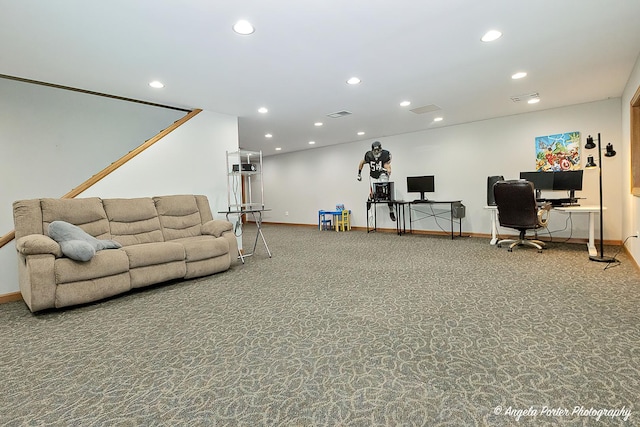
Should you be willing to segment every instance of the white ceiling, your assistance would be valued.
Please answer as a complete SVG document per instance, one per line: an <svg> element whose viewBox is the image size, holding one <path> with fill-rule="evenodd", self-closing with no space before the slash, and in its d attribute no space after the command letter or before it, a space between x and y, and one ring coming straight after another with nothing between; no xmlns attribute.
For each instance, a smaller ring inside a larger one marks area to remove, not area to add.
<svg viewBox="0 0 640 427"><path fill-rule="evenodd" d="M240 147L269 155L362 140L365 144L385 136L605 99L621 95L640 50L640 0L289 0L0 0L0 74L46 82L173 106L197 108L239 117ZM241 37L230 29L238 19L247 19L255 25L255 34ZM540 104L513 103L511 96L539 92ZM503 37L492 43L481 43L480 38L489 28L503 31ZM442 110L424 114L411 113L411 109L434 104ZM344 109L354 114L336 119L325 115ZM149 88L148 82L158 79L166 85L162 90ZM362 79L361 85L349 86L345 81L354 75ZM511 74L526 70L528 77L512 81ZM256 112L261 105L270 109L266 115ZM409 107L399 107L402 100L412 101ZM443 122L433 123L434 116L443 116Z"/></svg>

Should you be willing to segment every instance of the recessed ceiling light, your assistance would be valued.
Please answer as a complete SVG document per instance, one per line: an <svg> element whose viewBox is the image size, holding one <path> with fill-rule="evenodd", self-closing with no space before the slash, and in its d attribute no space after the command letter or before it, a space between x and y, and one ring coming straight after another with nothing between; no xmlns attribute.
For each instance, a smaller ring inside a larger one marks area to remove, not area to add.
<svg viewBox="0 0 640 427"><path fill-rule="evenodd" d="M355 85L361 83L361 80L357 77L351 77L351 78L347 80L347 83L351 85Z"/></svg>
<svg viewBox="0 0 640 427"><path fill-rule="evenodd" d="M264 107L262 107L258 109L258 112L264 114L268 112L268 109Z"/></svg>
<svg viewBox="0 0 640 427"><path fill-rule="evenodd" d="M314 145L315 143L315 141L309 141L308 144L310 145Z"/></svg>
<svg viewBox="0 0 640 427"><path fill-rule="evenodd" d="M400 106L405 107L410 105L412 103L409 101L402 101L400 104Z"/></svg>
<svg viewBox="0 0 640 427"><path fill-rule="evenodd" d="M528 104L535 104L540 102L540 98L536 97L537 98L533 98L527 101Z"/></svg>
<svg viewBox="0 0 640 427"><path fill-rule="evenodd" d="M323 126L323 123L321 122L317 122L313 124L315 125L314 126L318 127Z"/></svg>
<svg viewBox="0 0 640 427"><path fill-rule="evenodd" d="M527 76L527 73L525 72L517 72L510 77L513 79L519 79L523 78Z"/></svg>
<svg viewBox="0 0 640 427"><path fill-rule="evenodd" d="M164 86L165 85L161 82L156 80L149 83L149 86L153 88L163 88Z"/></svg>
<svg viewBox="0 0 640 427"><path fill-rule="evenodd" d="M481 41L485 42L489 42L494 41L498 39L502 36L502 32L495 30L491 30L484 34L484 35L481 39Z"/></svg>
<svg viewBox="0 0 640 427"><path fill-rule="evenodd" d="M443 120L443 117L436 117L432 120L435 122L439 122Z"/></svg>
<svg viewBox="0 0 640 427"><path fill-rule="evenodd" d="M272 134L268 133L264 135L266 136L264 137L268 138L272 138L273 136Z"/></svg>
<svg viewBox="0 0 640 427"><path fill-rule="evenodd" d="M233 30L237 33L243 35L247 35L252 34L255 30L255 29L252 24L245 20L238 20L233 26Z"/></svg>
<svg viewBox="0 0 640 427"><path fill-rule="evenodd" d="M280 151L283 149L281 147L277 147L276 146L275 151Z"/></svg>
<svg viewBox="0 0 640 427"><path fill-rule="evenodd" d="M356 135L360 136L365 135L365 132L364 131L360 131L356 133L358 134Z"/></svg>

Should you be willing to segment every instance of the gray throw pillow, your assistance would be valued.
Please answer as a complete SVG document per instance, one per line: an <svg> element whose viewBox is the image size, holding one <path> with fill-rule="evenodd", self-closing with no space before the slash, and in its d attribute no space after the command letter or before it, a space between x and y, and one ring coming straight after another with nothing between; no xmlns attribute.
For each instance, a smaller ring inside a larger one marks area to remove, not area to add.
<svg viewBox="0 0 640 427"><path fill-rule="evenodd" d="M121 248L122 245L112 240L99 240L87 233L79 227L64 221L53 221L48 228L48 235L59 244L64 255L72 259L79 261L89 261L95 254L98 250Z"/></svg>

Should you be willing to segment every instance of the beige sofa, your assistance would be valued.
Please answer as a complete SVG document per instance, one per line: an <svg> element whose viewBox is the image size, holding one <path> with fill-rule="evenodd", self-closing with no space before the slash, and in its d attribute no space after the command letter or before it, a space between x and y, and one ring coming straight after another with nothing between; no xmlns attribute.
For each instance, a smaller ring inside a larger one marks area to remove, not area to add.
<svg viewBox="0 0 640 427"><path fill-rule="evenodd" d="M237 260L238 249L232 223L224 220L214 220L207 198L201 195L174 195L150 198L118 199L83 198L69 199L53 199L47 198L16 201L13 205L16 245L19 261L19 283L22 296L30 310L34 312L49 308L57 308L91 302L150 285L176 279L187 279L225 271ZM75 261L64 256L58 244L47 235L48 225L55 220L64 221L79 226L87 233L101 240L113 240L121 244L123 248L99 250L88 262Z"/></svg>

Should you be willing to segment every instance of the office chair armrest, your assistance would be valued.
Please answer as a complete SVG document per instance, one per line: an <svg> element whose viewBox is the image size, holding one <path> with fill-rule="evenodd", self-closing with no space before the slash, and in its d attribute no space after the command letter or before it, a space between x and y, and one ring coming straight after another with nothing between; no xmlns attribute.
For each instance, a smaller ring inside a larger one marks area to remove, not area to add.
<svg viewBox="0 0 640 427"><path fill-rule="evenodd" d="M551 203L546 203L538 207L537 215L537 219L538 223L541 227L546 227L547 225L549 213L552 207Z"/></svg>

